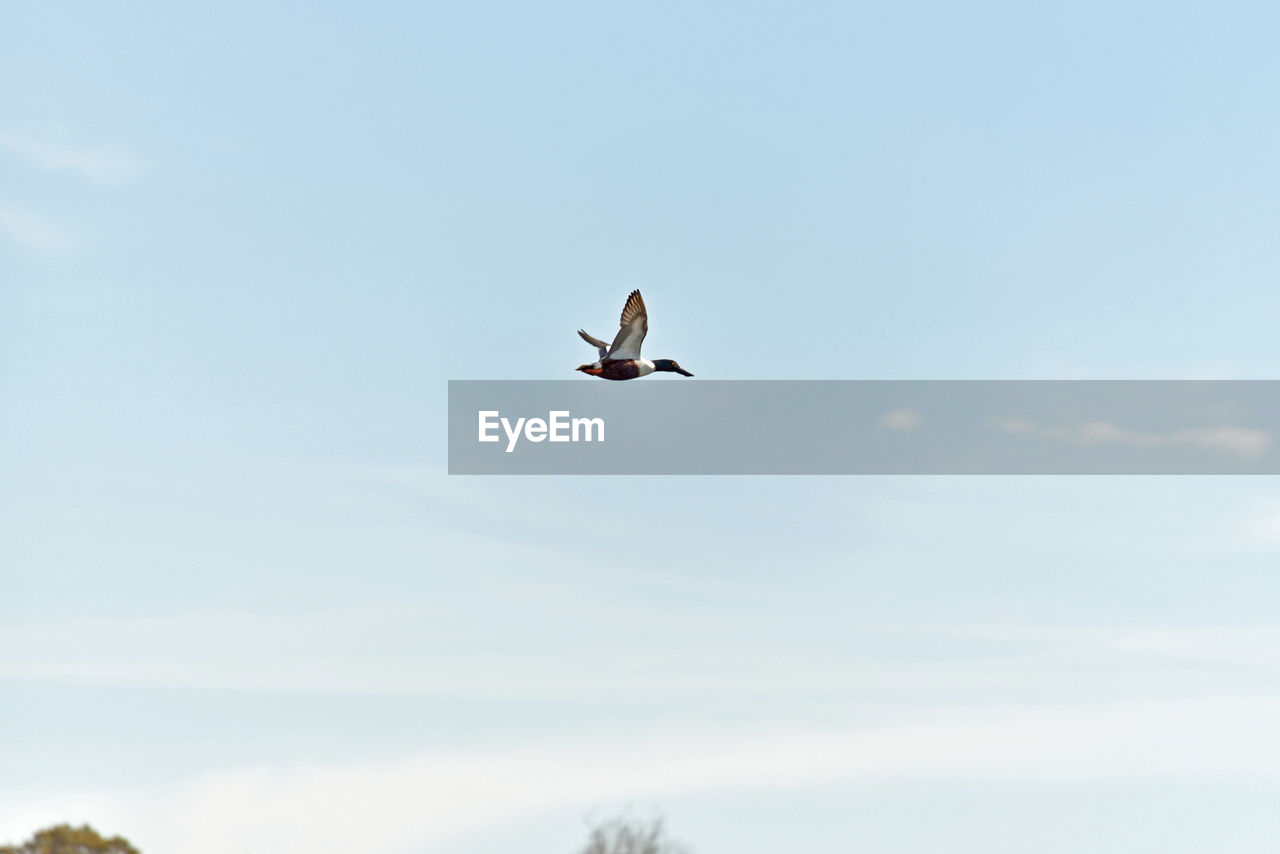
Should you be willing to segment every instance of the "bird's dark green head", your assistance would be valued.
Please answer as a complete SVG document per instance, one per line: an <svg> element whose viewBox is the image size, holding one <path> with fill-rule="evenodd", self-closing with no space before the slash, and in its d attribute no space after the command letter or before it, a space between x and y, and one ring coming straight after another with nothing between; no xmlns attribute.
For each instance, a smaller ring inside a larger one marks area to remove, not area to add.
<svg viewBox="0 0 1280 854"><path fill-rule="evenodd" d="M678 365L674 360L665 359L654 360L655 371L675 372L688 377L692 377L693 375Z"/></svg>

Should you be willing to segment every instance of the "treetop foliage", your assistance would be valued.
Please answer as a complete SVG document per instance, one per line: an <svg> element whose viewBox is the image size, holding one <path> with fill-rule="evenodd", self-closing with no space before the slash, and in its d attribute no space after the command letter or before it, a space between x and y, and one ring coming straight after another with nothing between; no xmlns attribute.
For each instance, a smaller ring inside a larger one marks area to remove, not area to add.
<svg viewBox="0 0 1280 854"><path fill-rule="evenodd" d="M140 854L137 848L120 836L105 838L87 824L77 828L67 824L60 824L37 832L27 841L19 845L0 845L0 854Z"/></svg>
<svg viewBox="0 0 1280 854"><path fill-rule="evenodd" d="M626 816L596 824L591 830L589 841L580 854L693 854L692 848L681 842L671 839L667 834L663 819L659 817L647 821Z"/></svg>

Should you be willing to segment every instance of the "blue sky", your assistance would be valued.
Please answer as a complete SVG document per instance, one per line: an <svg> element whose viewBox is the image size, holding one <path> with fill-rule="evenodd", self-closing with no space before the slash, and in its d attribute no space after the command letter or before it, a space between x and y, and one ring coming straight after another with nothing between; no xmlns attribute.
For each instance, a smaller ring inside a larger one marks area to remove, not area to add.
<svg viewBox="0 0 1280 854"><path fill-rule="evenodd" d="M573 330L607 331L629 289L643 288L653 321L645 354L676 357L700 378L1275 378L1280 253L1277 10L1265 4L920 5L405 6L34 4L9 9L0 39L0 576L0 841L60 820L91 821L152 853L234 851L508 852L569 852L584 839L584 814L659 807L699 852L1146 851L1269 851L1277 834L1279 661L1280 492L1269 478L451 478L443 474L447 379L568 379L590 353ZM592 527L600 505L625 508L640 527Z"/></svg>

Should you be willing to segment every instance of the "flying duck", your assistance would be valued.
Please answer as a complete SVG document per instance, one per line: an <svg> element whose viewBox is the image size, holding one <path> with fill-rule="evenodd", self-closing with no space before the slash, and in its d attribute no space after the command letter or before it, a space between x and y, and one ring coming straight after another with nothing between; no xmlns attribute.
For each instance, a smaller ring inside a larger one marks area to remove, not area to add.
<svg viewBox="0 0 1280 854"><path fill-rule="evenodd" d="M641 345L647 332L647 311L639 290L634 290L629 294L620 318L620 329L610 346L580 329L577 333L586 341L598 349L600 358L597 362L579 366L576 370L606 379L621 381L645 376L656 371L674 372L687 376L694 376L671 359L645 360L640 355Z"/></svg>

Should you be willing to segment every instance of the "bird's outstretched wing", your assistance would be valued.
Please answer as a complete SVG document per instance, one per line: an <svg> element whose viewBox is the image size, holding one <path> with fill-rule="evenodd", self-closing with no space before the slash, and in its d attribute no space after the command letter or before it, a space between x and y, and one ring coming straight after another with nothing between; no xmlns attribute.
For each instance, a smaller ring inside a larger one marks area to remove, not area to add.
<svg viewBox="0 0 1280 854"><path fill-rule="evenodd" d="M620 319L620 329L608 350L607 358L611 360L640 359L641 345L647 332L647 311L639 290L632 290L625 304Z"/></svg>
<svg viewBox="0 0 1280 854"><path fill-rule="evenodd" d="M609 349L609 345L605 342L592 336L581 329L577 332L585 341L599 349L599 356L601 360L605 359L608 355Z"/></svg>

